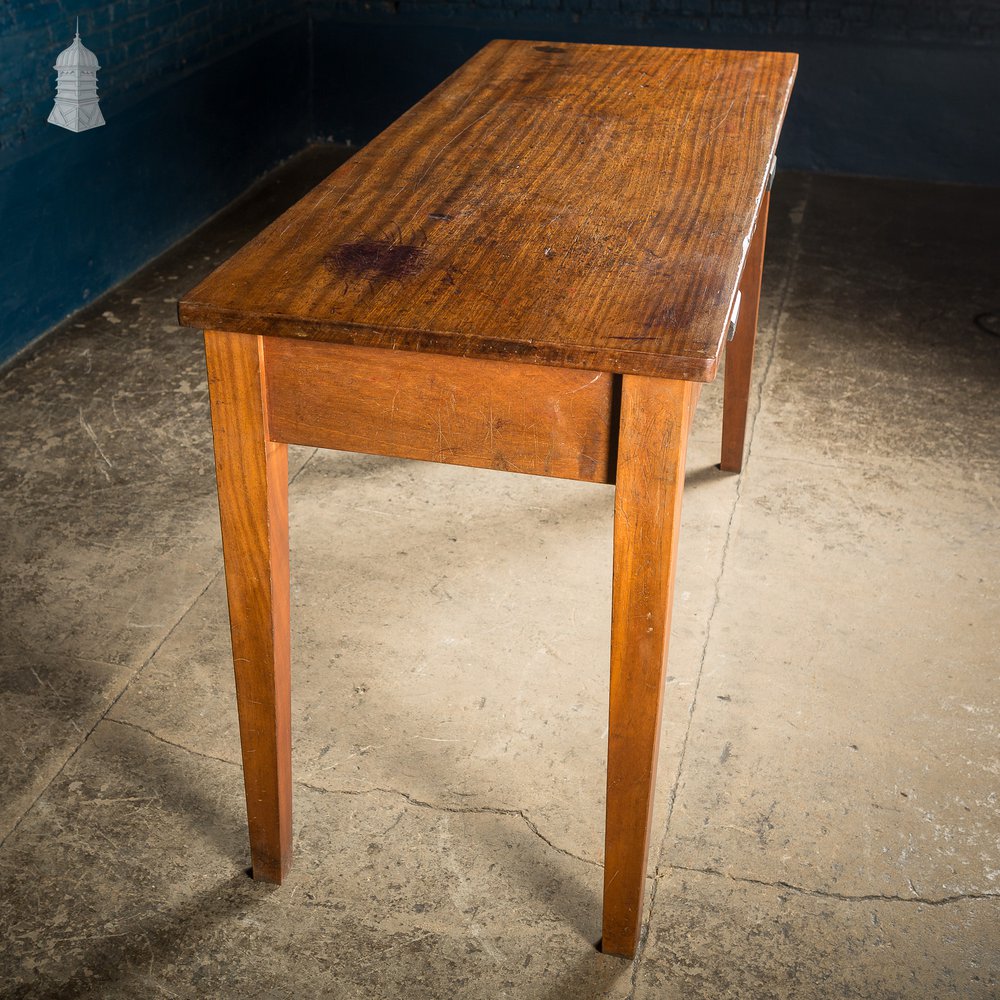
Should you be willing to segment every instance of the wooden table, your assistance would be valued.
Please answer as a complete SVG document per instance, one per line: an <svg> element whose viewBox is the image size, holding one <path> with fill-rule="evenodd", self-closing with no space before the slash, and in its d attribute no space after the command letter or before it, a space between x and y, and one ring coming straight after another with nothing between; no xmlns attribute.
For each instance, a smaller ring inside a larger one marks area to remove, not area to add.
<svg viewBox="0 0 1000 1000"><path fill-rule="evenodd" d="M204 329L254 878L281 883L291 862L291 773L287 443L614 484L615 502L603 951L629 956L635 951L641 915L688 433L701 384L714 379L739 298L743 298L725 370L722 469L741 468L773 155L798 62L791 54L494 41L199 285L179 304L181 323Z"/></svg>

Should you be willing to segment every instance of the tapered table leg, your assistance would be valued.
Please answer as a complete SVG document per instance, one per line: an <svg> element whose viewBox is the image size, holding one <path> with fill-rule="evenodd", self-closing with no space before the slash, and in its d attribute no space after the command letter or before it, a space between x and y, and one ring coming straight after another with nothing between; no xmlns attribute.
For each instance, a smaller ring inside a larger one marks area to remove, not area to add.
<svg viewBox="0 0 1000 1000"><path fill-rule="evenodd" d="M260 337L208 331L205 335L218 487L247 808L254 878L281 884L291 860L291 791L288 494L287 445L268 441L262 346Z"/></svg>
<svg viewBox="0 0 1000 1000"><path fill-rule="evenodd" d="M666 660L689 423L692 409L692 383L629 375L623 376L615 504L611 668L603 928L602 948L605 953L633 956L638 941L648 850Z"/></svg>
<svg viewBox="0 0 1000 1000"><path fill-rule="evenodd" d="M740 284L742 299L734 339L726 346L721 470L738 472L742 470L749 396L758 317L761 281L770 193L765 190Z"/></svg>

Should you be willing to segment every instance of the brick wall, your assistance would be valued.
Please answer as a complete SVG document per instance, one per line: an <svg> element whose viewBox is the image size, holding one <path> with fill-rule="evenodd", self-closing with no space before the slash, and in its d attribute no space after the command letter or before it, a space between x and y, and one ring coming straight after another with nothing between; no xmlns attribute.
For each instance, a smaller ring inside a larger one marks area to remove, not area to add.
<svg viewBox="0 0 1000 1000"><path fill-rule="evenodd" d="M779 147L780 163L790 169L1000 185L1000 133L995 124L1000 97L1000 0L894 0L833 2L829 0L309 0L314 59L313 114L316 134L363 144L493 37L536 38L559 42L600 42L644 45L781 49L800 53L799 73Z"/></svg>
<svg viewBox="0 0 1000 1000"><path fill-rule="evenodd" d="M72 42L77 14L83 43L96 54L102 67L98 79L102 104L111 113L142 89L212 61L284 22L305 17L303 0L291 3L274 0L114 0L102 3L61 0L0 0L0 155L10 155L42 130L53 128L45 124L55 91L54 63L58 53Z"/></svg>
<svg viewBox="0 0 1000 1000"><path fill-rule="evenodd" d="M109 111L142 89L209 62L276 27L311 17L380 23L445 23L524 30L566 27L628 29L699 36L798 38L982 46L996 45L1000 39L1000 0L878 0L630 0L118 0L73 4L65 0L0 0L0 161L7 160L44 127L54 92L53 63L58 52L72 41L75 17L79 14L82 39L100 58L99 89Z"/></svg>
<svg viewBox="0 0 1000 1000"><path fill-rule="evenodd" d="M834 3L829 0L109 0L0 0L0 217L12 238L0 242L0 360L149 260L233 198L255 177L314 137L364 143L483 45L496 36L638 44L789 48L801 53L800 73L778 153L784 167L1000 185L1000 134L993 123L1000 100L1000 74L996 73L1000 0L926 0ZM99 87L108 126L76 135L45 123L55 91L54 58L71 42L77 13L84 41L100 59Z"/></svg>
<svg viewBox="0 0 1000 1000"><path fill-rule="evenodd" d="M256 177L305 144L311 125L311 50L306 0L56 0L0 0L0 216L8 239L0 240L0 362L155 256L229 202ZM97 82L107 126L76 134L46 123L55 92L54 59L72 41L77 14L83 40L102 63Z"/></svg>
<svg viewBox="0 0 1000 1000"><path fill-rule="evenodd" d="M550 26L570 24L595 27L638 28L732 36L766 35L884 42L990 44L1000 39L1000 4L995 0L956 0L880 0L837 2L830 0L311 0L309 7L316 16L328 17L414 20Z"/></svg>

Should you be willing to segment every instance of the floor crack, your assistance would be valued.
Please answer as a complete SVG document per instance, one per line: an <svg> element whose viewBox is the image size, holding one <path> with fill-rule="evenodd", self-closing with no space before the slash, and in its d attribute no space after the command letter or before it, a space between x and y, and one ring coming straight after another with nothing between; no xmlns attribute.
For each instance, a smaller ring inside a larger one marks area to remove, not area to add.
<svg viewBox="0 0 1000 1000"><path fill-rule="evenodd" d="M757 387L755 407L747 434L748 443L746 460L748 464L753 447L755 426L763 405L764 390L777 352L777 347L781 332L782 321L786 314L786 307L794 279L797 273L801 256L801 237L805 213L808 207L812 187L811 178L807 178L801 204L802 212L794 227L789 258L785 271L774 321L774 334L771 340L763 372Z"/></svg>
<svg viewBox="0 0 1000 1000"><path fill-rule="evenodd" d="M21 813L8 831L0 840L0 851L6 845L35 806L63 773L67 767L76 757L102 722L108 719L109 714L124 696L131 686L153 660L178 627L220 574L220 569L213 574L160 639L152 650L130 676L124 685L102 712L94 723L44 786L25 809Z"/></svg>
<svg viewBox="0 0 1000 1000"><path fill-rule="evenodd" d="M172 741L149 729L138 724L122 718L108 717L104 721L136 730L145 734L162 743L198 757L233 766L240 766L234 760L196 750L182 744Z"/></svg>
<svg viewBox="0 0 1000 1000"><path fill-rule="evenodd" d="M733 534L733 526L742 496L743 478L741 473L736 484L736 493L730 513L721 555L720 568L714 584L714 599L706 621L705 637L688 713L687 725L682 743L674 782L670 792L663 837L660 843L660 851L666 841L678 793L700 688L712 635L712 628L721 598L721 588ZM756 404L746 432L748 444L745 468L749 461L753 445L753 433L762 404L764 386L767 381L776 352L782 318L800 255L802 217L796 222L792 240L791 257L784 273L769 350L756 395ZM644 954L661 875L658 863L649 904L650 919L642 926L633 964L630 988L627 1000L632 1000L635 994L641 962ZM803 202L803 213L808 202L811 186L807 184Z"/></svg>
<svg viewBox="0 0 1000 1000"><path fill-rule="evenodd" d="M681 748L675 781L669 797L665 831L669 828L678 792L701 682L711 641L713 624L721 599L721 585L724 576L733 534L733 524L742 497L743 475L739 474L736 485L736 493L730 513L721 555L720 568L715 580L713 602L708 614L705 630L705 637L688 714L688 722ZM800 232L802 223L800 219L796 227L791 256L784 277L774 322L774 331L763 373L758 386L757 403L747 431L748 442L746 464L753 450L753 436L756 423L762 404L764 387L767 381L774 358L779 337L781 321L799 257ZM809 188L807 187L804 204L808 202Z"/></svg>
<svg viewBox="0 0 1000 1000"><path fill-rule="evenodd" d="M703 868L671 864L656 877L661 880L672 872L686 872L722 878L739 883L786 890L798 894L847 902L875 902L906 903L931 906L942 906L964 901L988 899L1000 899L1000 892L968 892L939 897L909 896L876 893L862 894L841 893L829 890L800 886L780 880L771 881L745 876L739 876L711 867Z"/></svg>
<svg viewBox="0 0 1000 1000"><path fill-rule="evenodd" d="M454 806L422 800L402 790L382 787L373 787L358 789L341 789L329 788L299 779L292 779L295 785L321 793L336 795L359 796L378 794L396 795L414 806L435 811L457 814L486 814L518 818L539 838L553 850L586 865L603 870L603 863L583 857L557 845L546 836L524 810L489 806ZM170 740L151 730L130 721L118 718L109 718L104 720L137 730L165 744L202 758L236 767L240 764L233 760L202 752Z"/></svg>
<svg viewBox="0 0 1000 1000"><path fill-rule="evenodd" d="M339 795L353 795L386 794L398 796L414 806L435 811L457 814L485 814L511 817L520 819L529 829L534 834L553 850L584 864L603 870L604 866L602 863L580 856L556 844L543 834L535 822L521 809L487 806L454 806L422 800L407 792L397 789L381 787L374 787L362 789L330 789L297 779L296 784L318 792Z"/></svg>

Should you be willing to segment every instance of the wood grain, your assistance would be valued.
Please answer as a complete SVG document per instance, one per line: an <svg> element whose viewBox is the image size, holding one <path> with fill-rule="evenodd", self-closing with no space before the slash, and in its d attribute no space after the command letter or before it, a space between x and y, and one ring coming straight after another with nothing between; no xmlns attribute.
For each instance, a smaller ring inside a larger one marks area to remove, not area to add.
<svg viewBox="0 0 1000 1000"><path fill-rule="evenodd" d="M615 504L610 698L603 927L602 950L608 953L633 956L638 939L648 850L681 508L687 439L693 410L691 382L627 376L623 378Z"/></svg>
<svg viewBox="0 0 1000 1000"><path fill-rule="evenodd" d="M759 303L770 193L765 191L740 283L742 302L733 340L727 344L724 383L721 470L739 472L742 468L745 445L745 436L759 308Z"/></svg>
<svg viewBox="0 0 1000 1000"><path fill-rule="evenodd" d="M192 326L575 368L709 381L715 375L744 250L762 196L798 61L792 54L503 41L490 44L184 298L179 307L181 323Z"/></svg>
<svg viewBox="0 0 1000 1000"><path fill-rule="evenodd" d="M289 443L604 483L614 482L613 451L613 376L609 374L377 349L264 338L270 437Z"/></svg>
<svg viewBox="0 0 1000 1000"><path fill-rule="evenodd" d="M254 878L280 884L291 864L291 785L288 494L287 445L267 440L261 337L207 331L205 337L218 489L248 818Z"/></svg>

